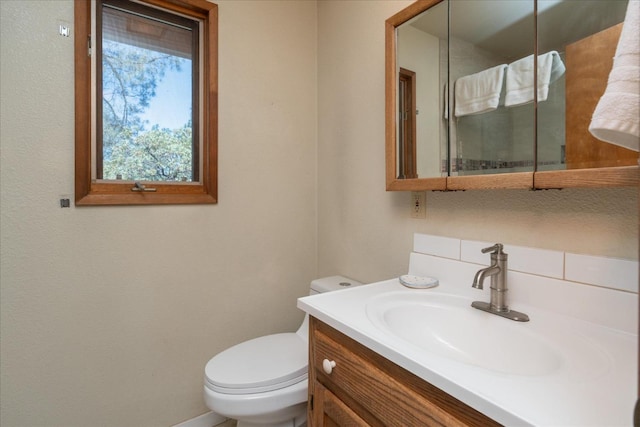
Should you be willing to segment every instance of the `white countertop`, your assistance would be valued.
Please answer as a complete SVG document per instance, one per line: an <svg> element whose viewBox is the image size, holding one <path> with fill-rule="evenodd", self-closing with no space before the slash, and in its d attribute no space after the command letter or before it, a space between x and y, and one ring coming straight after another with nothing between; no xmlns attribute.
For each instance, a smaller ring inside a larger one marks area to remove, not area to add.
<svg viewBox="0 0 640 427"><path fill-rule="evenodd" d="M299 308L402 367L504 425L565 426L631 426L633 419L633 408L636 400L637 362L637 334L539 308L522 304L512 308L526 313L532 318L530 322L518 323L516 327L538 332L547 328L549 336L566 333L593 346L597 354L589 354L590 360L598 359L597 365L586 364L574 353L563 359L560 367L544 374L532 375L508 374L439 356L400 338L376 326L367 313L367 304L374 298L386 293L400 293L409 296L431 293L450 295L468 299L469 306L472 300L486 300L487 292L480 292L472 298L466 288L456 287L441 278L439 286L431 289L417 290L404 287L395 279L339 291L300 298L297 303ZM488 316L494 315L478 311Z"/></svg>

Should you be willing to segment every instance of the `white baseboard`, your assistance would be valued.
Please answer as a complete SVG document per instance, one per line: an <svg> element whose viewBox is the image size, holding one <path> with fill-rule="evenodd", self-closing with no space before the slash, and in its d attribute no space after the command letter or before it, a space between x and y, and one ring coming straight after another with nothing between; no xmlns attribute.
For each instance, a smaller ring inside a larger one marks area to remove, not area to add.
<svg viewBox="0 0 640 427"><path fill-rule="evenodd" d="M223 416L217 414L213 412L208 412L199 416L175 425L172 427L212 427L217 425L227 420L227 418Z"/></svg>

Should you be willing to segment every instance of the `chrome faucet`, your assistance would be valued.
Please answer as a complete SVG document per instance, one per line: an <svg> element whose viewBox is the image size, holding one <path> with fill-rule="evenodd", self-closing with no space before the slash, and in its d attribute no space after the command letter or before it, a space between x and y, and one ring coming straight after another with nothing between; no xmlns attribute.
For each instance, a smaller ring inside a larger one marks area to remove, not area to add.
<svg viewBox="0 0 640 427"><path fill-rule="evenodd" d="M497 243L493 246L482 249L482 253L486 253L491 252L491 266L481 269L475 274L472 287L478 289L483 289L484 280L487 276L491 277L490 292L491 290L490 303L478 301L474 301L471 305L475 308L494 314L513 320L525 322L530 320L527 314L508 309L507 296L508 292L507 283L507 268L508 254L504 253L502 244Z"/></svg>

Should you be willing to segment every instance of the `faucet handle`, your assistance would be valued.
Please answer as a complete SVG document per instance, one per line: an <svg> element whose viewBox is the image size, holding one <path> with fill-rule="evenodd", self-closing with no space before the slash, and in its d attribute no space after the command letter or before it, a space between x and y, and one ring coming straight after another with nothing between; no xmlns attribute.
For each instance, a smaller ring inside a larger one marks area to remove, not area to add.
<svg viewBox="0 0 640 427"><path fill-rule="evenodd" d="M482 249L481 251L482 253L486 253L490 252L493 254L503 254L503 244L499 243L496 243L496 244L490 247Z"/></svg>

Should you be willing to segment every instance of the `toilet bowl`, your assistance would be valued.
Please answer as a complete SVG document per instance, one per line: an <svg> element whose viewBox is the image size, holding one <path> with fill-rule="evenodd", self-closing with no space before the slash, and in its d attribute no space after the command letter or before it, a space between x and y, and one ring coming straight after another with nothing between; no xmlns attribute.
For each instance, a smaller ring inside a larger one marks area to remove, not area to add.
<svg viewBox="0 0 640 427"><path fill-rule="evenodd" d="M223 351L212 358L205 367L204 399L207 406L215 413L238 421L238 427L298 427L306 425L306 410L308 383L308 315L296 332L268 335L243 342ZM332 276L312 281L310 294L320 293L344 289L362 284L342 276Z"/></svg>

